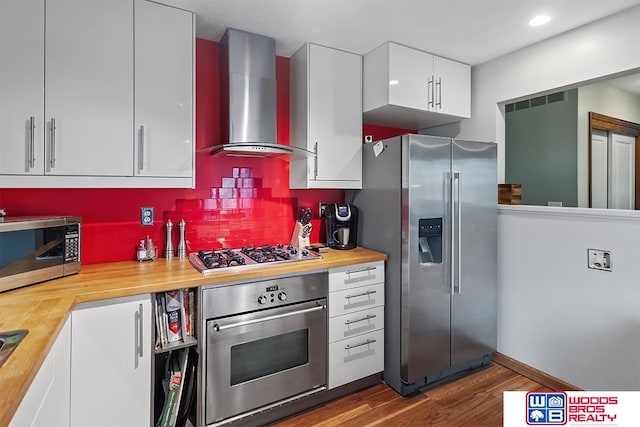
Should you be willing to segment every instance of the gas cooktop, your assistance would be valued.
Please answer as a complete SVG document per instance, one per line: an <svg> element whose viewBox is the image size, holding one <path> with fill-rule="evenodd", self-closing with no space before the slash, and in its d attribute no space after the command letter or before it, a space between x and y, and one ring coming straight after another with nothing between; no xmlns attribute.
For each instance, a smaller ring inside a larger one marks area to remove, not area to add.
<svg viewBox="0 0 640 427"><path fill-rule="evenodd" d="M233 249L225 248L217 250L202 250L189 254L189 259L191 263L196 269L204 274L220 271L228 271L260 266L266 264L276 264L317 259L322 259L322 256L312 251L295 247L291 245L278 244L276 245L258 245L246 246L239 249Z"/></svg>

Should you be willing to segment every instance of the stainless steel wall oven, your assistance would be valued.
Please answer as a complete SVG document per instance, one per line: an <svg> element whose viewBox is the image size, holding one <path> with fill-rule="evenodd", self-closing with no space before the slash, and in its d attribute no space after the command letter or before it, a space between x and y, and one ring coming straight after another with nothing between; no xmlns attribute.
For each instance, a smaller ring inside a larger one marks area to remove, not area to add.
<svg viewBox="0 0 640 427"><path fill-rule="evenodd" d="M327 312L328 276L326 272L292 276L256 282L211 287L203 290L202 308L206 339L204 346L204 416L206 426L225 424L326 389L327 343Z"/></svg>

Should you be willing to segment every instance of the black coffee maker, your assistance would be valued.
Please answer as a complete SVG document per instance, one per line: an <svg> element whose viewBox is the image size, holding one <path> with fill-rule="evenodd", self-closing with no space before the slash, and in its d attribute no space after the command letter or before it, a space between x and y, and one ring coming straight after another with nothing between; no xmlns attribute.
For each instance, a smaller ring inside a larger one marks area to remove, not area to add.
<svg viewBox="0 0 640 427"><path fill-rule="evenodd" d="M351 249L356 248L358 223L358 210L353 204L329 204L326 209L325 213L326 221L327 244L330 248L337 249Z"/></svg>

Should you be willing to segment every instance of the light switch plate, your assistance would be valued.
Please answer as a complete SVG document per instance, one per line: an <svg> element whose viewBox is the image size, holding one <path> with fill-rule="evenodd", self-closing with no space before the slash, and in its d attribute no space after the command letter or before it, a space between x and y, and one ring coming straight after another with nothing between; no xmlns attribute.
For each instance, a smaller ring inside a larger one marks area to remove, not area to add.
<svg viewBox="0 0 640 427"><path fill-rule="evenodd" d="M154 219L154 208L152 207L142 207L141 210L141 225L145 226L149 226L153 225Z"/></svg>
<svg viewBox="0 0 640 427"><path fill-rule="evenodd" d="M611 251L606 250L594 249L588 249L588 268L601 270L608 271L612 271L612 255Z"/></svg>

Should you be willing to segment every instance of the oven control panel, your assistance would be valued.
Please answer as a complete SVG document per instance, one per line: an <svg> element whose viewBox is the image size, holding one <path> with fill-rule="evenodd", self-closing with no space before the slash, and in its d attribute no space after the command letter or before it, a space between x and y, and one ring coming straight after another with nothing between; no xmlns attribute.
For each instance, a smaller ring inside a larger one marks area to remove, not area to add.
<svg viewBox="0 0 640 427"><path fill-rule="evenodd" d="M257 301L259 305L265 305L269 303L285 302L287 299L287 293L285 289L276 284L268 287L264 290L266 291L258 297Z"/></svg>
<svg viewBox="0 0 640 427"><path fill-rule="evenodd" d="M215 318L257 310L273 308L280 306L327 297L328 293L328 275L326 271L313 272L281 277L255 282L230 284L222 286L218 285L207 286L203 291L202 311L205 319Z"/></svg>

